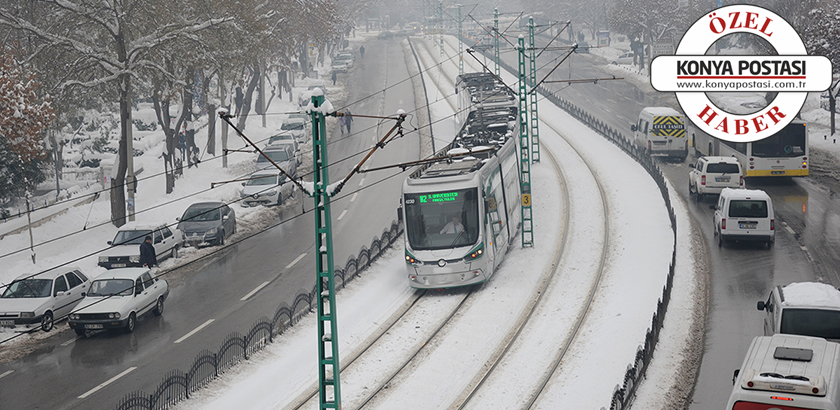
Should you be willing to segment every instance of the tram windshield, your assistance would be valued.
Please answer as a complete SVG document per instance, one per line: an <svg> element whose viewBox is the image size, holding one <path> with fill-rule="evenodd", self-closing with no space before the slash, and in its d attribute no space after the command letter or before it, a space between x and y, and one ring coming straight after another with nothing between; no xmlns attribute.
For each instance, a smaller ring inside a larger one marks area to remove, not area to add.
<svg viewBox="0 0 840 410"><path fill-rule="evenodd" d="M412 194L405 194L404 201L406 213L406 230L408 239L412 249L417 250L437 250L472 245L477 241L479 236L478 200L477 188L470 189Z"/></svg>
<svg viewBox="0 0 840 410"><path fill-rule="evenodd" d="M752 155L759 157L799 157L805 155L806 139L806 127L801 124L790 124L780 132L769 137L752 143Z"/></svg>

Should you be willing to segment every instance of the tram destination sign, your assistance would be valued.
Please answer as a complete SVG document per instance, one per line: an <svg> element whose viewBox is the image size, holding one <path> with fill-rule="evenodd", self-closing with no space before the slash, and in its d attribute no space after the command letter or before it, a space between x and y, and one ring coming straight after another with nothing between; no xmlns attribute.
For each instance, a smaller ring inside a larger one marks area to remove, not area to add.
<svg viewBox="0 0 840 410"><path fill-rule="evenodd" d="M419 195L420 203L437 202L445 202L456 201L458 196L458 192L442 192L444 193L439 193L424 195Z"/></svg>

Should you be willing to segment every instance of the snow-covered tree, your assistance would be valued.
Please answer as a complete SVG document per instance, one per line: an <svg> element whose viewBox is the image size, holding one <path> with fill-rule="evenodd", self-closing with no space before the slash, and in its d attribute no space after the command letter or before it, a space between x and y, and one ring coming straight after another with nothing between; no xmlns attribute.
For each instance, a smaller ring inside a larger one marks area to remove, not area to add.
<svg viewBox="0 0 840 410"><path fill-rule="evenodd" d="M55 115L48 99L40 97L37 92L39 85L33 73L27 73L16 60L13 50L3 47L0 56L0 202L4 202L14 197L19 196L45 180L45 172L42 165L47 155L44 146L43 132Z"/></svg>

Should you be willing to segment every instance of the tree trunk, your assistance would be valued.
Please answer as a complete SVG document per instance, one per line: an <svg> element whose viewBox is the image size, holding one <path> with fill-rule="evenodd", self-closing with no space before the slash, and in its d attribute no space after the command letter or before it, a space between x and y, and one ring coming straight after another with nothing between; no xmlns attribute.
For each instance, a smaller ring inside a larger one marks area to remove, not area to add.
<svg viewBox="0 0 840 410"><path fill-rule="evenodd" d="M215 156L215 141L216 119L216 112L217 106L213 103L214 99L211 98L209 92L211 76L205 76L202 71L203 83L203 89L205 97L205 107L208 117L208 133L207 154ZM221 84L219 84L220 88Z"/></svg>
<svg viewBox="0 0 840 410"><path fill-rule="evenodd" d="M240 131L244 131L246 123L246 120L251 108L251 103L254 92L260 80L261 75L260 68L260 64L257 62L253 62L251 77L244 96L243 103L237 122L237 127Z"/></svg>
<svg viewBox="0 0 840 410"><path fill-rule="evenodd" d="M129 87L130 85L130 75L123 75L120 81L120 103L121 137L116 161L117 171L116 176L112 179L110 192L111 206L111 219L115 226L120 227L126 223L126 199L124 186L128 159L127 145L128 129L131 125L129 121L131 108Z"/></svg>
<svg viewBox="0 0 840 410"><path fill-rule="evenodd" d="M153 104L158 121L165 135L165 150L163 154L166 178L166 194L170 194L174 190L175 168L173 163L176 151L175 131L170 127L171 123L171 119L169 110L170 106L168 98L164 100L159 99L162 92L160 83L157 84L152 96Z"/></svg>
<svg viewBox="0 0 840 410"><path fill-rule="evenodd" d="M195 69L188 69L186 76L187 80L186 85L182 93L183 98L182 117L184 122L186 142L186 153L188 167L195 165L192 153L197 149L195 142L195 131L193 121L192 109L193 103L193 92L195 73Z"/></svg>

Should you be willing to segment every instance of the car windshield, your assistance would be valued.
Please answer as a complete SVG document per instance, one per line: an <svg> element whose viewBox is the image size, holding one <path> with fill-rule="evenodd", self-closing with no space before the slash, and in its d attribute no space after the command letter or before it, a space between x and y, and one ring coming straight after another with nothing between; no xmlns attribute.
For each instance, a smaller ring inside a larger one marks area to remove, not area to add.
<svg viewBox="0 0 840 410"><path fill-rule="evenodd" d="M220 219L220 212L218 208L214 207L198 207L194 208L191 208L186 211L181 219L183 221L212 221Z"/></svg>
<svg viewBox="0 0 840 410"><path fill-rule="evenodd" d="M36 298L49 297L53 280L47 279L24 279L12 282L5 290L0 298Z"/></svg>
<svg viewBox="0 0 840 410"><path fill-rule="evenodd" d="M102 280L96 280L92 282L87 296L131 296L133 293L134 285L134 281L127 279L104 279Z"/></svg>
<svg viewBox="0 0 840 410"><path fill-rule="evenodd" d="M742 217L761 218L765 218L768 216L767 203L763 200L733 200L730 202L729 213L729 217Z"/></svg>
<svg viewBox="0 0 840 410"><path fill-rule="evenodd" d="M269 157L273 161L276 163L286 161L290 158L285 150L273 150L271 151L263 151L265 155ZM269 161L262 155L260 155L257 160L257 163L268 163Z"/></svg>
<svg viewBox="0 0 840 410"><path fill-rule="evenodd" d="M139 245L143 242L145 237L152 234L152 230L127 230L125 231L119 231L112 242L112 245Z"/></svg>
<svg viewBox="0 0 840 410"><path fill-rule="evenodd" d="M246 182L246 186L256 186L275 185L277 180L277 175L262 175L258 176L253 176Z"/></svg>
<svg viewBox="0 0 840 410"><path fill-rule="evenodd" d="M780 331L782 333L818 337L829 339L840 339L840 311L817 309L792 309L788 308L783 310Z"/></svg>
<svg viewBox="0 0 840 410"><path fill-rule="evenodd" d="M477 189L473 188L462 190L416 194L405 194L406 228L410 245L415 250L425 250L444 249L472 245L478 240L479 234Z"/></svg>
<svg viewBox="0 0 840 410"><path fill-rule="evenodd" d="M718 163L709 163L706 172L709 173L719 173L738 174L740 173L738 164Z"/></svg>
<svg viewBox="0 0 840 410"><path fill-rule="evenodd" d="M302 122L286 122L281 125L281 129L284 130L303 130L304 128L304 123Z"/></svg>

